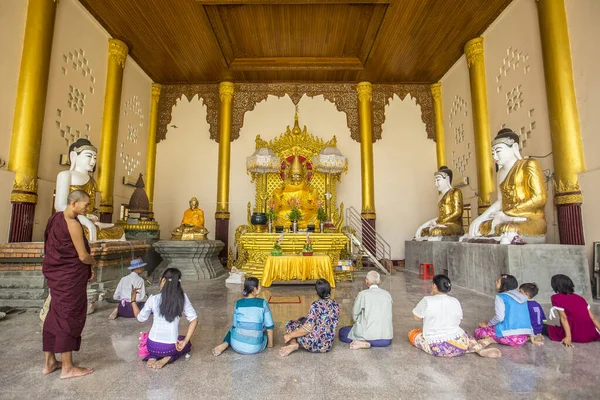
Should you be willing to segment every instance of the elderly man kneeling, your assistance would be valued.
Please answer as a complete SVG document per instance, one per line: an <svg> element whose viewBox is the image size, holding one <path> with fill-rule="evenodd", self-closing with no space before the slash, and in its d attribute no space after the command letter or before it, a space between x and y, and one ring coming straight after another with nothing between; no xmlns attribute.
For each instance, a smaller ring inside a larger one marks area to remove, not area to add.
<svg viewBox="0 0 600 400"><path fill-rule="evenodd" d="M350 343L350 349L357 349L375 347L384 347L390 345L393 337L392 310L392 297L387 291L378 287L380 280L380 274L374 270L367 273L365 281L369 288L360 292L355 300L353 308L353 315L354 325L340 328L339 333L340 340L346 343Z"/></svg>

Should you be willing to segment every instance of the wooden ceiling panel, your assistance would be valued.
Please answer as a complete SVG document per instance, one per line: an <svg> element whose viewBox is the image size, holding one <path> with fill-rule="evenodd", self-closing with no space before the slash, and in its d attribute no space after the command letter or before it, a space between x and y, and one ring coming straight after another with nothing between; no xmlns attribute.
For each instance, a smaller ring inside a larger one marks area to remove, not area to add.
<svg viewBox="0 0 600 400"><path fill-rule="evenodd" d="M376 83L428 83L438 81L462 54L464 43L481 33L512 0L234 0L79 0L112 36L124 40L130 47L130 54L156 83L194 83L217 82L227 79L242 82L313 81L317 82L366 80Z"/></svg>

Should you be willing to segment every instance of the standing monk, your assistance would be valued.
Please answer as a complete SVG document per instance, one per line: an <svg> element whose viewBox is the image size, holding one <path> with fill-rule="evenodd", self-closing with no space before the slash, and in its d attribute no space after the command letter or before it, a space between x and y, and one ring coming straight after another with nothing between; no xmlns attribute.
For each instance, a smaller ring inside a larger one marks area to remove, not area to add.
<svg viewBox="0 0 600 400"><path fill-rule="evenodd" d="M87 307L87 284L93 277L92 267L94 263L88 243L84 236L82 227L77 217L85 214L90 201L89 195L80 189L69 193L67 208L62 212L57 212L49 219L45 232L43 270L51 295L50 308L44 322L43 333L43 348L45 359L43 374L48 374L62 368L60 379L84 376L92 373L94 369L78 367L73 364L72 351L78 351L81 343L81 334L85 324ZM56 353L61 353L61 363L56 360Z"/></svg>

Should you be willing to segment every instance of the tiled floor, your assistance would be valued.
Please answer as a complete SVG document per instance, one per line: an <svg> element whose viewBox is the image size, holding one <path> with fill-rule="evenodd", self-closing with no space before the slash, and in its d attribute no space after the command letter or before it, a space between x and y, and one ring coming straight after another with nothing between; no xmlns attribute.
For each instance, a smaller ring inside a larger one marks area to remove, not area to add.
<svg viewBox="0 0 600 400"><path fill-rule="evenodd" d="M297 399L407 399L430 398L439 399L504 398L585 399L600 398L600 343L578 344L572 351L550 341L540 348L529 344L519 349L502 347L503 358L495 360L469 355L453 359L439 359L413 348L407 341L406 332L420 325L410 317L412 308L430 290L430 282L424 282L410 272L398 272L380 285L392 293L394 301L394 324L395 336L392 347L354 351L336 340L333 351L326 354L313 354L300 350L286 358L280 358L276 350L282 346L283 326L288 320L305 314L311 301L317 297L312 286L275 286L263 290L262 295L300 295L301 304L271 304L275 320L275 348L254 356L243 356L229 350L216 359L209 351L220 342L230 322L233 303L241 297L239 285L229 289L222 280L207 283L184 282L184 288L200 316L200 324L192 340L193 346L191 359L179 361L160 370L149 370L137 357L137 334L150 328L150 322L141 324L134 320L118 319L111 322L106 318L115 305L105 303L88 319L83 338L82 350L74 356L77 363L95 368L95 372L87 377L61 381L58 373L42 377L43 355L41 349L41 332L37 313L32 311L19 315L10 315L0 322L0 399L144 399ZM463 328L472 332L478 321L488 320L493 314L493 299L456 287L453 294L461 301L464 313ZM340 283L333 295L342 307L341 326L349 324L353 297L365 287L361 279L353 283Z"/></svg>

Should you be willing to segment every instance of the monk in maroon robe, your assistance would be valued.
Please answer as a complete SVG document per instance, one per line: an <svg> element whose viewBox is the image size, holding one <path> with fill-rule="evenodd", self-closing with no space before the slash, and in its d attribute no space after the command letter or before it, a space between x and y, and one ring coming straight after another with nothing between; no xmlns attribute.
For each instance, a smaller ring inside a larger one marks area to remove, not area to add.
<svg viewBox="0 0 600 400"><path fill-rule="evenodd" d="M57 212L49 219L45 233L43 273L46 278L51 297L49 311L45 319L43 329L43 348L46 364L42 374L48 374L62 368L61 379L83 376L92 373L94 369L77 367L73 364L72 351L79 351L81 342L81 334L85 324L87 307L87 282L93 278L92 267L94 263L88 243L84 236L82 227L77 218L78 215L84 215L91 198L84 191L74 191L68 195L68 205L64 212ZM61 363L56 360L55 353L61 353Z"/></svg>

